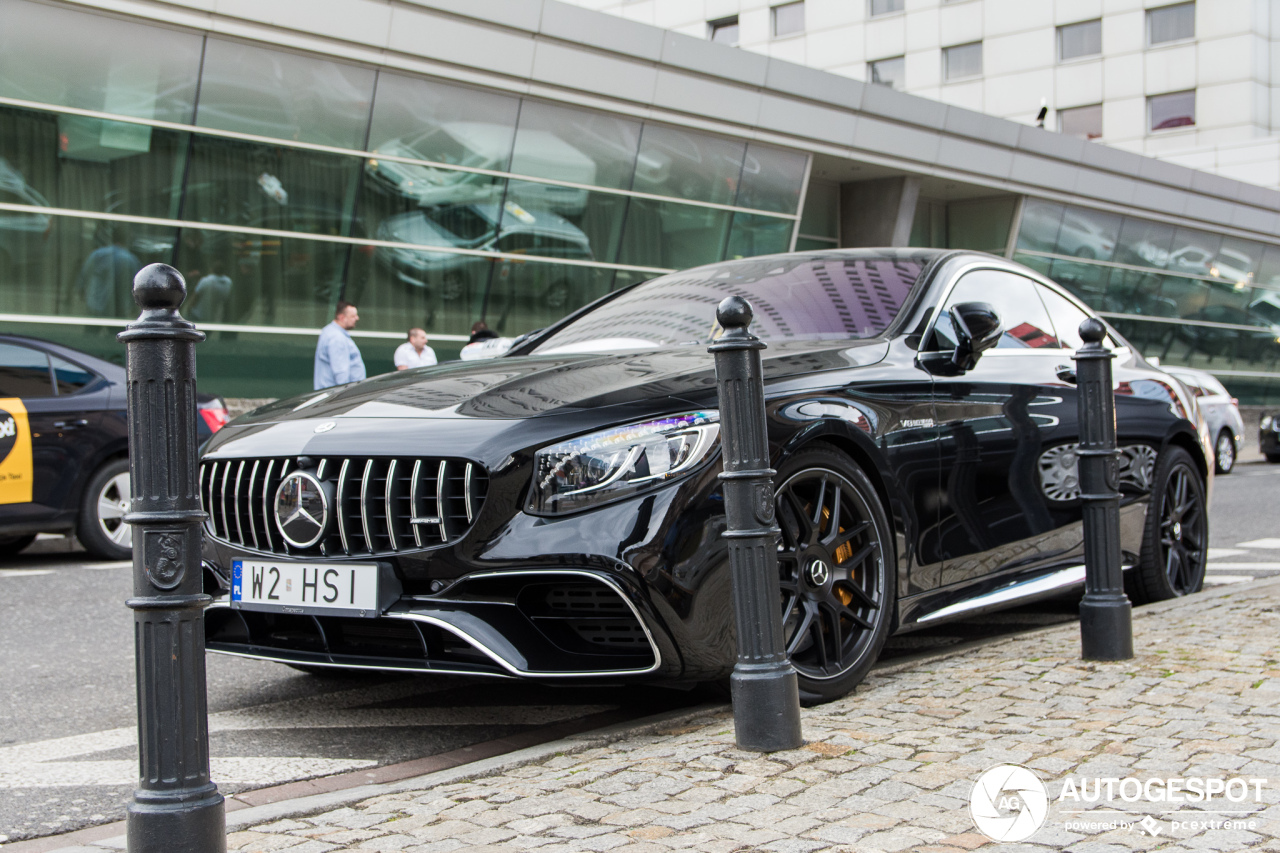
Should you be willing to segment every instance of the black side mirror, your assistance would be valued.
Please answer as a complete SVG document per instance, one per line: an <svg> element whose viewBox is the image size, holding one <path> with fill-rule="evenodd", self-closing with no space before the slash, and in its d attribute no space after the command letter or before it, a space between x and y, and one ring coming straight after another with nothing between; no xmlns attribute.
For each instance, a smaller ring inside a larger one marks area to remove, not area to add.
<svg viewBox="0 0 1280 853"><path fill-rule="evenodd" d="M958 343L953 358L953 362L957 368L963 372L973 368L982 352L997 345L1004 331L1000 316L990 304L981 302L966 302L953 305L949 311Z"/></svg>

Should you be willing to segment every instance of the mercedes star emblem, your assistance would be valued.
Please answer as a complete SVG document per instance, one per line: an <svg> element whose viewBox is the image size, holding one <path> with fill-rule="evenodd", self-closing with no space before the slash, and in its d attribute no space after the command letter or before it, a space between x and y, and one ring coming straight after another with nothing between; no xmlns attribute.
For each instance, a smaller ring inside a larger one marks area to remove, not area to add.
<svg viewBox="0 0 1280 853"><path fill-rule="evenodd" d="M328 421L320 424L314 428L313 432L317 434L325 433L332 430L336 427L336 422L332 421Z"/></svg>
<svg viewBox="0 0 1280 853"><path fill-rule="evenodd" d="M276 492L275 499L276 524L285 541L298 548L306 548L316 544L323 536L327 528L329 511L329 499L321 483L311 474L301 471L295 471L284 478Z"/></svg>

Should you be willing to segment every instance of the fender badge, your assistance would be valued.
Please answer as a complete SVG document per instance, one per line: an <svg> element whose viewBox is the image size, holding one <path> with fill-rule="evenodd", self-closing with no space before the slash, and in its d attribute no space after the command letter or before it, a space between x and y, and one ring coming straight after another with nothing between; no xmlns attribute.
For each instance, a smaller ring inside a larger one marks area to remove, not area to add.
<svg viewBox="0 0 1280 853"><path fill-rule="evenodd" d="M333 430L336 426L336 422L328 421L315 427L314 432L315 434L324 433Z"/></svg>

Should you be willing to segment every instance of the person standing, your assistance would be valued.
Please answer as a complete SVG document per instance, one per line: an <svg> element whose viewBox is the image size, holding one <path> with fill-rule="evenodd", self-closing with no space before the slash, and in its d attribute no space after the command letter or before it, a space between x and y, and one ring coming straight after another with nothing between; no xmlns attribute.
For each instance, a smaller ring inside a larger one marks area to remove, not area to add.
<svg viewBox="0 0 1280 853"><path fill-rule="evenodd" d="M427 345L428 338L424 330L420 328L413 328L408 331L407 341L399 346L394 353L393 360L396 370L401 370L436 365L438 361L433 349Z"/></svg>
<svg viewBox="0 0 1280 853"><path fill-rule="evenodd" d="M314 373L314 386L316 390L365 379L367 374L359 349L348 332L357 324L359 318L356 306L344 301L338 301L334 320L321 330L316 350Z"/></svg>

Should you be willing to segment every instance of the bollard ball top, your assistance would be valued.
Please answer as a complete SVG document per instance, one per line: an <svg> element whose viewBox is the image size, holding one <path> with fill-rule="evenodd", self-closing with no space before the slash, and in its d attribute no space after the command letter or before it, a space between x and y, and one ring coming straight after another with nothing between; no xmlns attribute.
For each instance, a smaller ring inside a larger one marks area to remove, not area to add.
<svg viewBox="0 0 1280 853"><path fill-rule="evenodd" d="M161 263L153 263L141 269L134 277L133 294L136 304L143 310L172 309L176 310L182 303L186 294L186 286L183 277L174 267Z"/></svg>
<svg viewBox="0 0 1280 853"><path fill-rule="evenodd" d="M1101 342L1106 334L1106 328L1102 321L1096 318L1091 317L1083 321L1079 327L1079 333L1084 342L1088 344L1097 344Z"/></svg>
<svg viewBox="0 0 1280 853"><path fill-rule="evenodd" d="M716 316L720 326L727 330L734 327L745 328L749 325L753 317L753 311L748 301L740 296L729 296L719 303Z"/></svg>

